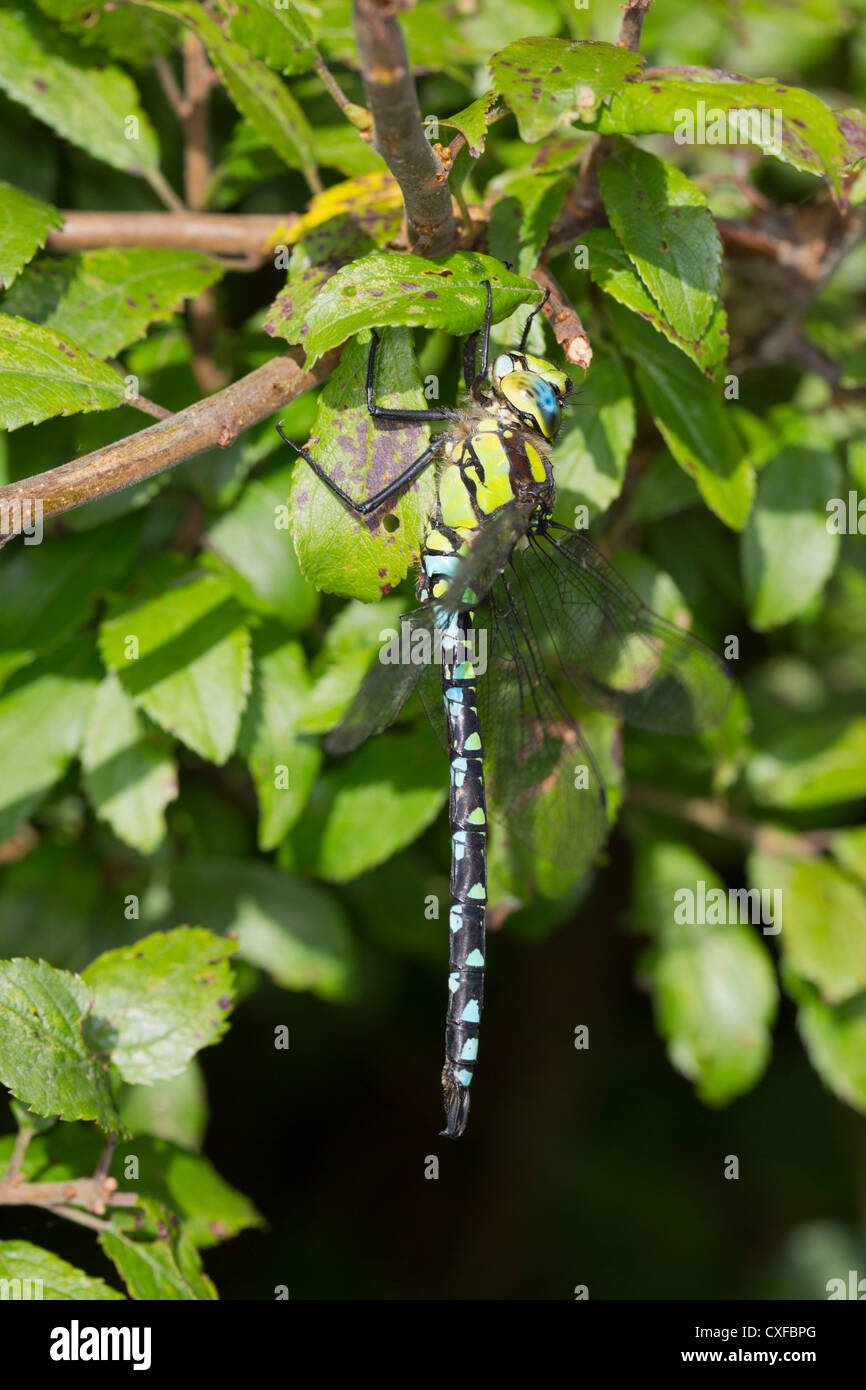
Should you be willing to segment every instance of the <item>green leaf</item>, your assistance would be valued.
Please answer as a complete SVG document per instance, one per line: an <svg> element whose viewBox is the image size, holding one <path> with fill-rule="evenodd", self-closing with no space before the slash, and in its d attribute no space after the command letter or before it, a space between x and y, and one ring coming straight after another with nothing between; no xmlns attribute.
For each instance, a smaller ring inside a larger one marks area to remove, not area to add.
<svg viewBox="0 0 866 1390"><path fill-rule="evenodd" d="M440 118L440 125L456 129L465 137L468 147L469 153L473 159L478 158L483 153L490 121L491 109L496 105L497 95L495 91L491 90L448 119Z"/></svg>
<svg viewBox="0 0 866 1390"><path fill-rule="evenodd" d="M256 632L254 642L254 684L241 729L239 744L254 780L259 804L258 845L264 851L275 848L295 823L303 809L321 765L321 752L316 742L298 734L298 722L305 705L310 685L303 649L273 626Z"/></svg>
<svg viewBox="0 0 866 1390"><path fill-rule="evenodd" d="M182 569L178 575L170 574L165 588L157 571L150 571L156 597L144 596L124 601L100 627L100 650L107 669L115 671L128 695L158 724L204 758L221 765L226 762L235 747L241 716L249 692L251 675L250 639L240 609L225 578Z"/></svg>
<svg viewBox="0 0 866 1390"><path fill-rule="evenodd" d="M286 286L271 305L264 322L265 333L282 337L292 343L301 343L309 332L308 315L322 288L347 262L373 251L380 236L387 240L390 235L391 202L390 197L381 204L381 217L374 212L376 224L371 230L368 217L362 220L345 210L336 213L323 222L310 227L294 245Z"/></svg>
<svg viewBox="0 0 866 1390"><path fill-rule="evenodd" d="M91 1046L110 1056L124 1080L133 1084L145 1084L181 1073L198 1050L218 1042L228 1028L227 1016L233 1005L233 977L228 959L236 945L198 927L180 927L175 930L148 936L129 946L103 953L82 974L93 995L93 1011L85 1030Z"/></svg>
<svg viewBox="0 0 866 1390"><path fill-rule="evenodd" d="M16 670L77 632L88 619L96 600L131 563L139 542L141 527L136 519L93 530L80 536L54 536L49 544L30 545L25 543L7 551L0 566L0 684Z"/></svg>
<svg viewBox="0 0 866 1390"><path fill-rule="evenodd" d="M385 733L342 760L324 779L326 793L321 807L312 808L298 834L318 835L314 859L317 874L328 882L343 883L382 863L417 838L436 817L448 799L448 784L442 753L426 727L406 734Z"/></svg>
<svg viewBox="0 0 866 1390"><path fill-rule="evenodd" d="M377 605L355 602L347 604L330 624L315 666L316 681L305 703L299 727L303 732L324 733L334 727L356 693L371 662L381 648L383 629L397 629L404 604L397 599L386 599Z"/></svg>
<svg viewBox="0 0 866 1390"><path fill-rule="evenodd" d="M114 673L105 678L96 692L82 750L82 783L95 815L109 825L120 840L144 854L150 854L161 844L166 832L164 808L176 798L178 790L177 767L169 755L170 744L164 737L147 727Z"/></svg>
<svg viewBox="0 0 866 1390"><path fill-rule="evenodd" d="M157 1226L158 1234L155 1240L127 1234L120 1229L100 1234L99 1241L104 1252L113 1263L124 1280L132 1299L148 1301L211 1301L218 1297L212 1281L205 1275L197 1249L182 1231L172 1231L168 1218L168 1210L153 1202L146 1202L148 1214Z"/></svg>
<svg viewBox="0 0 866 1390"><path fill-rule="evenodd" d="M639 968L652 987L656 1020L673 1066L696 1084L697 1095L707 1104L724 1104L751 1088L766 1068L771 1046L770 1029L777 1009L777 987L768 952L749 927L735 922L716 926L676 920L675 915L684 889L697 895L701 880L708 890L724 887L709 865L685 846L656 842L643 847L638 856L636 912L643 926L651 925L658 941L643 955Z"/></svg>
<svg viewBox="0 0 866 1390"><path fill-rule="evenodd" d="M308 71L314 64L316 54L311 32L304 18L294 5L284 2L276 7L271 0L248 0L231 14L228 27L231 37L270 67L287 74L296 74Z"/></svg>
<svg viewBox="0 0 866 1390"><path fill-rule="evenodd" d="M564 427L557 440L555 459L558 504L557 513L564 521L573 520L573 507L586 503L594 511L604 511L620 494L635 433L635 408L628 376L618 358L597 349L586 374L573 367L570 372L578 389L566 415Z"/></svg>
<svg viewBox="0 0 866 1390"><path fill-rule="evenodd" d="M117 371L49 329L22 319L0 314L0 427L10 430L60 415L68 415L81 411L104 410L123 404L126 399L124 380Z"/></svg>
<svg viewBox="0 0 866 1390"><path fill-rule="evenodd" d="M633 358L637 379L656 424L677 462L693 477L705 502L727 526L739 530L746 524L755 488L754 472L718 388L636 316L611 303L610 309L622 349Z"/></svg>
<svg viewBox="0 0 866 1390"><path fill-rule="evenodd" d="M0 289L8 288L24 266L44 244L49 232L62 226L64 219L56 209L27 193L0 180ZM3 301L4 312L8 312L8 298Z"/></svg>
<svg viewBox="0 0 866 1390"><path fill-rule="evenodd" d="M835 833L830 844L830 850L839 865L866 885L866 825L843 828Z"/></svg>
<svg viewBox="0 0 866 1390"><path fill-rule="evenodd" d="M390 531L381 522L373 529L358 520L301 460L295 465L290 498L292 536L302 571L309 583L328 592L369 600L379 598L404 579L420 548L435 492L432 466L404 493L389 512L400 524ZM349 344L319 397L317 416L309 445L314 458L349 495L362 501L398 476L425 449L429 435L423 424L384 428L373 420L367 409L365 387L369 346L356 340ZM389 407L423 409L426 405L408 331L399 329L382 333L377 365L376 399Z"/></svg>
<svg viewBox="0 0 866 1390"><path fill-rule="evenodd" d="M181 300L195 296L222 276L223 268L217 260L196 252L154 247L96 249L58 259L44 258L25 272L2 302L3 312L41 324L99 358L114 356L127 346L143 337L151 323L172 319Z"/></svg>
<svg viewBox="0 0 866 1390"><path fill-rule="evenodd" d="M36 1298L46 1301L125 1301L124 1296L101 1280L85 1273L49 1251L25 1241L9 1240L0 1242L0 1277L6 1289L5 1298L27 1300Z"/></svg>
<svg viewBox="0 0 866 1390"><path fill-rule="evenodd" d="M497 191L498 195L490 216L488 242L491 255L516 266L520 274L526 274L535 267L547 239L550 228L560 213L565 197L573 181L572 176L556 174L529 174L510 178Z"/></svg>
<svg viewBox="0 0 866 1390"><path fill-rule="evenodd" d="M521 304L538 301L540 292L535 284L504 269L495 258L472 252L459 252L435 261L411 254L374 252L337 271L322 289L307 314L308 332L304 338L307 366L363 328L399 325L441 328L457 337L474 331L483 323L485 306L484 279L491 280L494 323L507 317Z"/></svg>
<svg viewBox="0 0 866 1390"><path fill-rule="evenodd" d="M829 1089L843 1101L862 1113L866 1113L866 993L862 993L834 1007L822 1000L816 991L809 991L808 997L802 1002L798 1014L798 1026L803 1042L813 1066Z"/></svg>
<svg viewBox="0 0 866 1390"><path fill-rule="evenodd" d="M644 61L640 55L609 43L583 41L575 42L554 38L525 38L511 44L493 56L490 63L493 85L516 115L521 137L524 141L534 142L556 131L567 129L572 122L591 123L596 121L601 107L621 86L639 73Z"/></svg>
<svg viewBox="0 0 866 1390"><path fill-rule="evenodd" d="M795 723L781 722L763 737L746 768L749 791L758 804L800 810L854 800L866 795L866 719L815 718L805 721L801 717Z"/></svg>
<svg viewBox="0 0 866 1390"><path fill-rule="evenodd" d="M68 1120L95 1120L104 1131L122 1128L102 1062L85 1041L82 1025L93 1004L92 994L80 976L54 969L43 961L17 959L0 961L0 1082L39 1115L55 1115Z"/></svg>
<svg viewBox="0 0 866 1390"><path fill-rule="evenodd" d="M61 778L79 749L97 676L95 662L85 643L74 641L13 676L0 696L0 765L4 771L0 783L0 843L14 833L41 804L54 784Z"/></svg>
<svg viewBox="0 0 866 1390"><path fill-rule="evenodd" d="M600 190L613 228L641 278L675 331L690 341L697 341L707 328L714 313L721 280L721 243L703 193L680 171L658 157L633 146L604 161L599 169Z"/></svg>
<svg viewBox="0 0 866 1390"><path fill-rule="evenodd" d="M830 448L821 450L806 444L785 446L759 473L756 499L741 540L742 574L752 627L761 632L777 627L800 615L822 590L837 562L841 539L828 528L827 499L840 494L843 479L841 466Z"/></svg>
<svg viewBox="0 0 866 1390"><path fill-rule="evenodd" d="M226 857L188 860L176 868L171 882L176 906L194 908L200 918L214 931L229 932L237 940L238 957L267 972L278 985L293 990L309 989L329 999L344 996L352 964L352 945L342 907L328 891L288 875L266 863Z"/></svg>
<svg viewBox="0 0 866 1390"><path fill-rule="evenodd" d="M209 546L230 569L227 575L239 598L247 607L279 617L291 631L300 632L309 627L319 608L318 594L303 578L288 530L277 522L286 515L290 487L295 464L287 460L248 484L237 503L210 527L207 540Z"/></svg>
<svg viewBox="0 0 866 1390"><path fill-rule="evenodd" d="M158 0L137 0L150 8L176 17L200 37L207 48L209 57L226 91L239 112L246 117L289 167L300 167L308 172L315 168L314 134L298 102L289 89L271 69L250 55L244 47L225 32L200 4L185 0L165 4Z"/></svg>
<svg viewBox="0 0 866 1390"><path fill-rule="evenodd" d="M125 1089L120 1102L121 1117L128 1130L136 1136L134 1143L139 1144L141 1135L150 1135L173 1143L187 1150L198 1151L202 1144L208 1120L208 1108L206 1090L201 1068L194 1058L180 1074L148 1085L136 1085Z"/></svg>
<svg viewBox="0 0 866 1390"><path fill-rule="evenodd" d="M119 68L108 65L98 56L85 56L78 45L60 35L49 33L44 26L23 12L5 8L0 11L0 86L12 100L20 103L55 132L110 166L128 173L149 176L159 173L159 149L156 134L140 103L138 92L132 80Z"/></svg>
<svg viewBox="0 0 866 1390"><path fill-rule="evenodd" d="M766 853L754 853L749 859L749 878L754 886L775 891L782 906L782 928L778 939L785 961L799 976L815 985L825 1000L832 1004L839 1003L866 989L866 896L862 887L831 862L822 859L796 860Z"/></svg>
<svg viewBox="0 0 866 1390"><path fill-rule="evenodd" d="M143 1176L139 1188L177 1213L184 1236L198 1249L209 1248L246 1230L264 1226L264 1221L249 1198L225 1181L206 1157L190 1153L160 1139L143 1139L137 1135L125 1148L138 1157ZM119 1171L123 1171L124 1149L120 1148L115 1157Z"/></svg>
<svg viewBox="0 0 866 1390"><path fill-rule="evenodd" d="M723 304L718 300L710 325L699 341L684 339L666 320L657 304L640 280L624 249L613 232L607 229L594 229L582 235L580 243L588 249L588 270L593 281L608 295L643 318L697 364L705 375L712 378L717 368L726 360L728 343L727 320Z"/></svg>
<svg viewBox="0 0 866 1390"><path fill-rule="evenodd" d="M768 79L757 80L725 74L721 78L715 69L688 66L665 76L657 74L623 83L600 114L598 130L606 134L672 132L681 144L735 143L750 143L801 170L826 176L836 189L841 188L841 174L848 161L845 142L831 111L812 93ZM741 110L757 115L731 133L728 128L727 113ZM781 111L781 130L777 130L772 115Z"/></svg>

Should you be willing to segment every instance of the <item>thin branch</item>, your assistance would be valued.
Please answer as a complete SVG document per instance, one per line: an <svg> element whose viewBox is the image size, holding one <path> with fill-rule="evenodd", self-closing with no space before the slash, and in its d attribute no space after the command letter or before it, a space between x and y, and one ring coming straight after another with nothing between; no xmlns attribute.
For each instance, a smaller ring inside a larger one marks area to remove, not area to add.
<svg viewBox="0 0 866 1390"><path fill-rule="evenodd" d="M576 311L552 274L545 265L539 264L531 273L531 277L536 283L551 292L543 310L551 324L557 341L568 361L587 370L592 360L592 349L588 336Z"/></svg>
<svg viewBox="0 0 866 1390"><path fill-rule="evenodd" d="M169 209L174 212L185 212L185 205L183 201L174 191L159 169L153 169L146 172L145 176L152 189L165 205Z"/></svg>
<svg viewBox="0 0 866 1390"><path fill-rule="evenodd" d="M2 1179L2 1183L12 1183L17 1177L21 1169L24 1157L35 1132L35 1128L25 1125L19 1128L8 1167Z"/></svg>
<svg viewBox="0 0 866 1390"><path fill-rule="evenodd" d="M183 124L184 170L184 186L186 202L190 209L197 211L205 206L211 171L209 107L213 73L204 43L195 33L187 32L183 39L184 83L188 112ZM209 393L226 385L229 378L227 373L217 366L213 353L216 324L216 295L213 287L207 287L190 302L187 309L193 353L192 370L197 384L203 392Z"/></svg>
<svg viewBox="0 0 866 1390"><path fill-rule="evenodd" d="M632 51L639 51L642 28L646 14L654 0L627 0L623 8L625 12L622 20L617 45Z"/></svg>
<svg viewBox="0 0 866 1390"><path fill-rule="evenodd" d="M374 143L402 190L409 238L417 251L433 255L446 251L455 242L456 230L446 171L426 138L416 91L403 35L395 17L395 0L354 0L353 14L361 71L374 126Z"/></svg>
<svg viewBox="0 0 866 1390"><path fill-rule="evenodd" d="M328 377L340 353L331 351L308 372L301 366L302 349L293 347L224 389L172 415L168 419L68 463L0 488L0 545L21 531L29 516L40 515L45 520L146 479L215 447L227 447L242 433L273 413L280 407Z"/></svg>
<svg viewBox="0 0 866 1390"><path fill-rule="evenodd" d="M188 108L188 103L179 86L173 70L169 61L164 55L158 54L154 57L153 65L170 106L176 116L181 120L185 119L189 113Z"/></svg>
<svg viewBox="0 0 866 1390"><path fill-rule="evenodd" d="M314 66L317 73L326 89L346 117L363 135L372 130L372 116L368 110L350 101L330 71L319 53L316 49L315 54Z"/></svg>
<svg viewBox="0 0 866 1390"><path fill-rule="evenodd" d="M53 1208L71 1204L100 1215L109 1207L132 1207L138 1205L140 1200L137 1194L117 1192L117 1179L110 1177L101 1178L87 1177L57 1182L35 1182L31 1183L3 1180L0 1184L0 1205L29 1205Z"/></svg>
<svg viewBox="0 0 866 1390"><path fill-rule="evenodd" d="M52 253L75 251L91 247L116 246L149 246L188 249L224 256L265 257L271 246L300 219L297 213L253 215L194 212L85 212L71 210L63 212L64 226L48 235L45 249Z"/></svg>
<svg viewBox="0 0 866 1390"><path fill-rule="evenodd" d="M171 418L173 412L166 408L139 394L128 398L127 404L138 409L154 418L161 420Z"/></svg>

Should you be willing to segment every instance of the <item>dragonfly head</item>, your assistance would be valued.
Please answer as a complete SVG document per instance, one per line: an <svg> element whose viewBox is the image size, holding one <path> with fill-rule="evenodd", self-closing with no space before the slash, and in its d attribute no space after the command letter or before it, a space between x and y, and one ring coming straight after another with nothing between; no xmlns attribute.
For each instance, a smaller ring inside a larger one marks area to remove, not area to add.
<svg viewBox="0 0 866 1390"><path fill-rule="evenodd" d="M562 404L572 388L571 378L548 361L519 352L501 353L493 363L489 379L495 393L520 420L522 424L538 433L547 441L552 441L560 429Z"/></svg>

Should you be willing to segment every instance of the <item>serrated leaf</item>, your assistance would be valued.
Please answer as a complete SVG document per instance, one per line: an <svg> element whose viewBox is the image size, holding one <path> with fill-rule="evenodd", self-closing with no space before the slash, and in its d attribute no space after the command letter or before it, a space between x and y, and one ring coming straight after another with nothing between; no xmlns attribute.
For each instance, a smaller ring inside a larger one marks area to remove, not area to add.
<svg viewBox="0 0 866 1390"><path fill-rule="evenodd" d="M338 763L324 778L325 790L321 806L313 809L297 832L302 847L306 846L306 835L318 837L313 859L317 874L328 882L343 883L382 863L411 842L435 819L448 799L448 781L441 751L425 727L416 732L383 734Z"/></svg>
<svg viewBox="0 0 866 1390"><path fill-rule="evenodd" d="M310 685L303 649L273 626L256 632L254 642L254 684L241 729L239 744L254 780L259 804L258 845L264 851L274 849L293 826L303 809L321 764L321 751L316 741L299 735L298 722L305 705Z"/></svg>
<svg viewBox="0 0 866 1390"><path fill-rule="evenodd" d="M400 522L395 530L359 521L300 459L293 474L290 501L292 536L302 571L310 583L328 592L369 600L380 598L404 579L420 548L435 493L432 464L388 512ZM319 397L317 414L309 445L313 457L351 497L363 501L405 470L425 449L429 436L424 425L382 425L374 421L367 410L365 389L369 344L356 339L347 346ZM396 328L382 333L377 364L376 398L383 406L423 409L426 405L408 331Z"/></svg>
<svg viewBox="0 0 866 1390"><path fill-rule="evenodd" d="M5 1289L4 1298L28 1300L36 1298L46 1301L125 1301L124 1296L100 1279L89 1275L49 1251L25 1241L9 1240L0 1242L0 1279Z"/></svg>
<svg viewBox="0 0 866 1390"><path fill-rule="evenodd" d="M99 358L115 356L125 347L143 337L151 323L173 319L181 300L195 296L222 276L223 268L217 260L196 252L156 247L93 249L59 259L44 258L25 272L2 301L3 312L43 325Z"/></svg>
<svg viewBox="0 0 866 1390"><path fill-rule="evenodd" d="M249 482L237 502L210 526L207 538L208 547L231 569L228 575L241 602L258 611L276 616L294 633L307 629L319 609L318 593L303 579L288 530L277 524L280 513L285 514L295 464L288 460ZM234 586L235 575L241 582Z"/></svg>
<svg viewBox="0 0 866 1390"><path fill-rule="evenodd" d="M233 1005L233 977L228 958L235 949L234 943L217 937L200 927L184 927L142 938L133 945L106 952L85 969L82 975L93 996L93 1009L86 1028L89 1045L110 1056L123 1079L132 1084L144 1084L180 1073L197 1051L218 1041L228 1028L227 1016Z"/></svg>
<svg viewBox="0 0 866 1390"><path fill-rule="evenodd" d="M126 692L154 721L208 761L224 764L233 751L250 684L250 638L240 609L225 578L187 570L154 597L127 600L101 625L99 641L105 667L116 672Z"/></svg>
<svg viewBox="0 0 866 1390"><path fill-rule="evenodd" d="M574 122L591 123L596 120L603 103L624 83L638 74L644 62L642 56L610 43L587 41L572 42L555 38L522 38L495 54L490 62L493 86L504 98L517 117L521 138L528 142L534 142L555 131L567 128Z"/></svg>
<svg viewBox="0 0 866 1390"><path fill-rule="evenodd" d="M721 280L721 243L704 195L681 171L658 157L634 146L603 162L599 169L600 190L613 228L630 259L670 325L687 340L697 341L707 328L714 313Z"/></svg>
<svg viewBox="0 0 866 1390"><path fill-rule="evenodd" d="M843 479L841 466L831 450L793 445L784 448L760 470L754 504L741 540L741 559L744 589L748 603L751 625L760 632L785 624L803 612L824 587L835 566L840 550L840 537L828 528L827 499L839 495Z"/></svg>
<svg viewBox="0 0 866 1390"><path fill-rule="evenodd" d="M85 1041L82 1025L92 1006L92 994L81 977L53 968L43 961L17 959L0 961L0 1081L39 1115L55 1115L68 1120L95 1120L103 1130L119 1130L121 1126L108 1083L106 1067Z"/></svg>
<svg viewBox="0 0 866 1390"><path fill-rule="evenodd" d="M12 100L19 102L54 131L108 165L131 174L159 174L159 149L156 134L141 105L136 86L124 71L82 53L80 47L56 33L49 32L23 11L4 8L0 13L0 86Z"/></svg>
<svg viewBox="0 0 866 1390"><path fill-rule="evenodd" d="M686 67L669 74L651 74L622 84L599 115L599 132L632 134L670 132L682 143L708 144L712 132L712 143L750 143L801 170L825 176L837 190L841 187L841 175L849 160L844 139L830 110L816 95L798 88L786 86L773 79L750 79L699 67ZM731 132L726 115L736 111L754 112L756 118L739 123ZM781 112L780 130L773 119L776 111Z"/></svg>
<svg viewBox="0 0 866 1390"><path fill-rule="evenodd" d="M59 211L26 192L0 180L0 289L8 288L25 265L44 244L49 232L62 226L64 220ZM10 312L4 299L3 306L5 312Z"/></svg>
<svg viewBox="0 0 866 1390"><path fill-rule="evenodd" d="M483 152L490 120L491 109L495 106L497 99L496 91L491 90L448 119L440 118L440 125L457 129L465 138L472 159L480 157Z"/></svg>
<svg viewBox="0 0 866 1390"><path fill-rule="evenodd" d="M721 300L717 302L711 322L702 337L696 341L685 339L667 322L661 310L639 278L624 249L613 232L607 229L594 229L582 235L580 243L588 249L588 268L591 278L603 291L650 323L672 343L693 360L706 376L712 378L716 370L726 359L728 347L727 317Z"/></svg>
<svg viewBox="0 0 866 1390"><path fill-rule="evenodd" d="M618 331L619 345L634 361L637 378L656 424L675 459L695 481L707 505L731 528L741 530L748 518L755 487L754 474L747 451L735 429L718 387L708 380L674 348L660 339L646 323L612 303L610 313Z"/></svg>
<svg viewBox="0 0 866 1390"><path fill-rule="evenodd" d="M329 999L344 996L353 961L352 944L343 910L331 893L279 870L266 863L223 857L219 859L188 860L176 869L171 882L176 906L193 908L212 930L231 933L237 940L238 957L267 972L277 984L293 990L309 989Z"/></svg>
<svg viewBox="0 0 866 1390"><path fill-rule="evenodd" d="M604 511L620 494L635 433L635 406L628 377L619 359L597 350L586 374L576 367L569 370L578 390L569 405L563 428L557 440L555 458L558 507L557 513L563 521L573 521L573 507L587 502L594 511Z"/></svg>
<svg viewBox="0 0 866 1390"><path fill-rule="evenodd" d="M201 5L187 0L179 0L175 3L162 3L158 0L136 0L158 11L172 15L187 25L202 39L215 69L230 98L241 114L251 121L260 134L289 167L300 167L308 172L315 168L315 145L313 132L297 100L289 89L271 69L254 57L223 30Z"/></svg>
<svg viewBox="0 0 866 1390"><path fill-rule="evenodd" d="M561 211L565 196L573 181L569 175L533 173L510 178L497 189L497 198L490 215L488 242L491 254L503 261L516 266L520 274L528 274L535 266L548 237L549 229Z"/></svg>
<svg viewBox="0 0 866 1390"><path fill-rule="evenodd" d="M724 1104L752 1087L767 1065L771 1042L770 1029L777 1010L777 990L774 971L767 950L749 927L736 921L718 925L687 921L680 896L685 889L697 896L702 882L706 891L725 888L709 864L683 845L655 842L642 847L637 862L636 913L643 928L653 930L657 943L642 957L639 969L653 988L655 1017L673 1066L696 1084L697 1093L706 1104Z"/></svg>
<svg viewBox="0 0 866 1390"><path fill-rule="evenodd" d="M145 854L153 853L162 841L166 831L164 808L176 798L178 790L177 766L169 755L170 745L164 737L147 728L115 674L110 673L96 691L82 749L82 784L94 813L108 824L120 840Z"/></svg>
<svg viewBox="0 0 866 1390"><path fill-rule="evenodd" d="M835 865L825 860L796 860L766 853L755 853L749 859L749 875L752 885L778 892L781 905L781 929L778 940L785 961L798 975L816 986L825 1000L832 1004L839 1003L866 989L866 896L861 886Z"/></svg>
<svg viewBox="0 0 866 1390"><path fill-rule="evenodd" d="M0 698L0 765L4 771L0 783L0 843L14 833L40 805L54 784L61 779L80 746L91 698L98 679L96 663L86 644L75 641L12 676Z"/></svg>
<svg viewBox="0 0 866 1390"><path fill-rule="evenodd" d="M45 327L0 313L0 427L11 430L56 416L73 414L77 412L110 409L126 402L124 381L118 372L83 349Z"/></svg>
<svg viewBox="0 0 866 1390"><path fill-rule="evenodd" d="M228 27L232 38L269 66L287 74L303 73L313 67L316 56L311 31L297 7L284 3L275 7L271 0L248 0L231 14Z"/></svg>
<svg viewBox="0 0 866 1390"><path fill-rule="evenodd" d="M151 1221L156 1225L159 1233L155 1239L128 1234L120 1229L99 1234L99 1242L104 1252L114 1264L126 1284L131 1298L146 1301L208 1301L218 1299L216 1289L204 1271L198 1251L185 1234L171 1229L168 1209L150 1199L143 1203Z"/></svg>
<svg viewBox="0 0 866 1390"><path fill-rule="evenodd" d="M489 278L492 291L493 323L506 318L521 304L538 301L540 293L536 284L506 270L495 258L472 252L459 252L435 261L411 254L375 252L341 268L326 284L307 313L307 334L303 336L307 366L363 328L398 325L440 328L456 336L472 332L483 323L486 293L483 282Z"/></svg>

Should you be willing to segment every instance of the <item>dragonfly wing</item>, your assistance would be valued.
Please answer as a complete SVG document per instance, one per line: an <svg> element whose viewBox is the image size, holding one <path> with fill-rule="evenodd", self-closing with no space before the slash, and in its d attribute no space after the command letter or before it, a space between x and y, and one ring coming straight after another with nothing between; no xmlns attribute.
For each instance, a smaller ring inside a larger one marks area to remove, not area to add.
<svg viewBox="0 0 866 1390"><path fill-rule="evenodd" d="M479 714L484 754L485 781L489 814L540 857L578 872L592 861L606 833L606 818L603 781L581 733L554 690L545 671L520 594L511 593L501 578L475 614ZM441 739L444 726L441 688L427 672L419 688L427 713Z"/></svg>
<svg viewBox="0 0 866 1390"><path fill-rule="evenodd" d="M503 571L516 545L526 533L535 504L521 503L515 500L496 509L470 539L467 553L462 559L446 594L436 602L449 612L464 611L472 608L488 594Z"/></svg>
<svg viewBox="0 0 866 1390"><path fill-rule="evenodd" d="M552 649L549 659L586 701L639 727L661 733L695 734L716 726L724 716L733 690L729 668L709 647L652 612L584 534L555 526L545 533L530 536L529 546L513 555L512 587L519 588L536 631L547 632Z"/></svg>
<svg viewBox="0 0 866 1390"><path fill-rule="evenodd" d="M339 724L326 737L324 747L330 754L344 754L354 749L369 737L382 732L389 727L414 691L426 666L428 670L433 641L434 620L431 608L422 608L401 617L400 652L390 653L399 659L382 661L382 651L369 668L358 691Z"/></svg>

